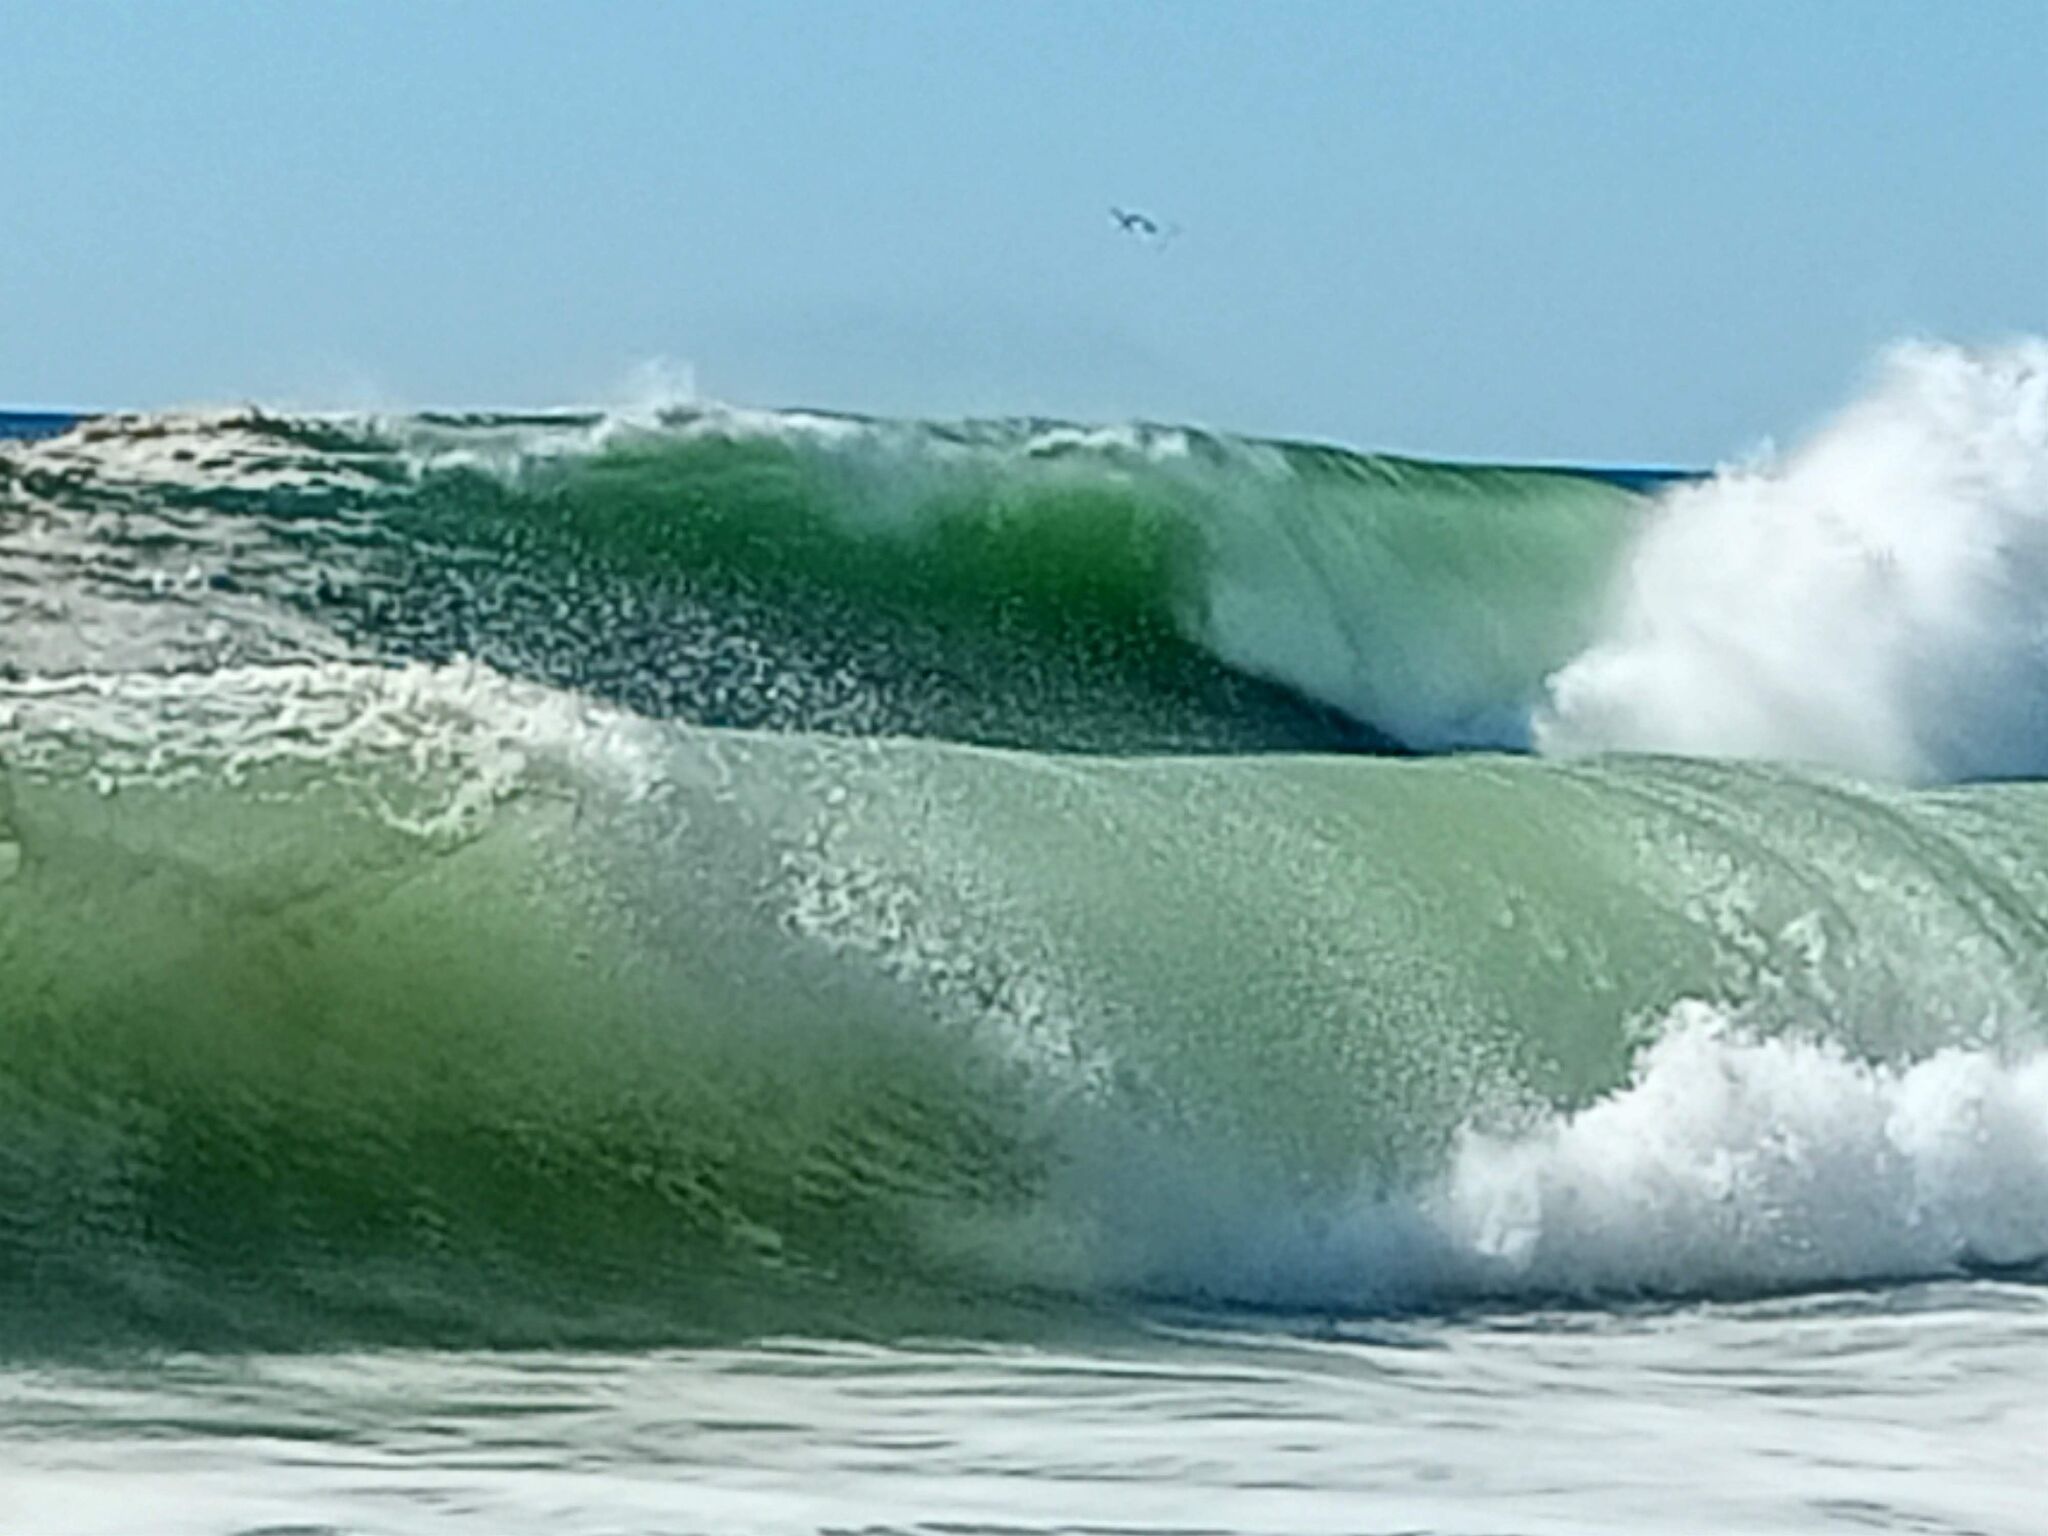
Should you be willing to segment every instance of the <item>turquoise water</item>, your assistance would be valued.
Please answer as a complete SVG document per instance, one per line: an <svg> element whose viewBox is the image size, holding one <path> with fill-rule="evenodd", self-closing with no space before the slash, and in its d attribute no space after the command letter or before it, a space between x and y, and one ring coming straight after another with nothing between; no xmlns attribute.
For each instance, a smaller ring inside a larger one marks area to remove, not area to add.
<svg viewBox="0 0 2048 1536"><path fill-rule="evenodd" d="M1986 428L1923 422L1913 463L1968 462L1858 510L1842 449L1709 481L1444 465L1159 427L908 423L689 407L644 416L102 417L0 452L0 1510L24 1530L268 1530L2026 1530L2048 1208L2048 802L2036 780L2031 610L2033 374L1990 363ZM1829 600L1852 591L1868 666L1830 658ZM1698 604L1754 588L1749 620L1725 632ZM1796 624L1771 607L1767 568L1814 597ZM1779 547L1811 502L1828 533Z"/></svg>

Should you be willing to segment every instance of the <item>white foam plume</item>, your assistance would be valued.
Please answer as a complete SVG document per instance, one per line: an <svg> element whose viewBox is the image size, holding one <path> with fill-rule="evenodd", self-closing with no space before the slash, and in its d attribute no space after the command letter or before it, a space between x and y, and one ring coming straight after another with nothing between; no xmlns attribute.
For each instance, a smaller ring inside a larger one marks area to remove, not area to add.
<svg viewBox="0 0 2048 1536"><path fill-rule="evenodd" d="M1988 1268L2048 1265L2048 1053L1953 1045L1910 1061L1869 1061L1825 1040L1758 1036L1714 1005L1686 1000L1672 1010L1622 1086L1577 1110L1525 1113L1511 1130L1476 1119L1454 1135L1440 1170L1405 1193L1298 1197L1243 1176L1228 1157L1118 1158L1116 1172L1090 1171L1107 1197L1093 1279L1158 1294L1338 1311L1466 1302L1759 1295L1795 1289L1947 1277ZM1042 1243L1028 1261L1044 1267L1058 1248Z"/></svg>
<svg viewBox="0 0 2048 1536"><path fill-rule="evenodd" d="M1618 749L1803 761L1915 782L2031 775L2048 770L2048 341L2031 339L1988 351L1915 343L1891 351L1872 391L1790 456L1669 492L1630 559L1604 637L1553 676L1533 733L1540 749L1561 754Z"/></svg>
<svg viewBox="0 0 2048 1536"><path fill-rule="evenodd" d="M1693 1293L1947 1274L1972 1264L2028 1264L2048 1257L2048 1056L2008 1059L1991 1050L1949 1047L1911 1064L1869 1064L1828 1043L1747 1037L1705 1003L1679 1007L1625 1089L1583 1110L1519 1135L1464 1134L1444 1185L1431 1202L1431 1222L1457 1255L1457 1267L1483 1286L1583 1294L1620 1291Z"/></svg>

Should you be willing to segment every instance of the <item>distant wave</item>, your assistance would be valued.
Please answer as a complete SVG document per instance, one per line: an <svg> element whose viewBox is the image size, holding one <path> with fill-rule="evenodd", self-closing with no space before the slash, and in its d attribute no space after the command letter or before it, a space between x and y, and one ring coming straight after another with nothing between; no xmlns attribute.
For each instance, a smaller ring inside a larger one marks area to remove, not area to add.
<svg viewBox="0 0 2048 1536"><path fill-rule="evenodd" d="M0 451L0 581L0 605L18 656L36 673L349 656L439 660L459 656L702 723L942 736L995 743L1109 751L1522 744L1545 676L1593 638L1598 599L1644 502L1590 474L1440 465L1150 427L1087 429L1043 423L911 424L710 409L621 416L290 418L257 414L100 418L59 439Z"/></svg>

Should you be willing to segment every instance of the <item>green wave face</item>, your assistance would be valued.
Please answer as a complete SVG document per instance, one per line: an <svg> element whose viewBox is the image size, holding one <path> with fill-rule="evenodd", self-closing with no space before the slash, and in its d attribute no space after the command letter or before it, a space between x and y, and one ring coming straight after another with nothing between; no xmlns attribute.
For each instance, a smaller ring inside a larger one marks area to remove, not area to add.
<svg viewBox="0 0 2048 1536"><path fill-rule="evenodd" d="M2042 1012L2048 802L2030 785L1908 797L1761 769L1644 760L1574 768L1500 757L1426 763L1279 756L1120 760L700 729L593 710L470 668L384 672L342 667L55 691L16 704L15 738L44 744L7 775L0 945L7 1155L0 1168L0 1308L8 1349L130 1341L295 1343L352 1336L517 1343L986 1326L1135 1296L1356 1308L1484 1296L1776 1284L1922 1264L1926 1210L1878 1209L1843 1239L1802 1227L1714 1269L1659 1269L1690 1208L1631 1210L1633 1250L1505 1248L1468 1189L1476 1134L1537 1148L1632 1084L1637 1052L1675 1008L1712 1007L1743 1034L1690 1091L1735 1081L1768 1042L1801 1041L1779 1094L1857 1061L2025 1058ZM180 754L135 741L135 720L206 722ZM1754 1234L1789 1197L1769 1184L1728 1195ZM1935 1263L1993 1244L1973 1216ZM1710 1160L1717 1099L1684 1154ZM1826 1183L1793 1192L1826 1211L1843 1196Z"/></svg>
<svg viewBox="0 0 2048 1536"><path fill-rule="evenodd" d="M582 417L301 421L257 417L100 423L0 459L0 545L64 594L62 623L29 606L18 617L26 671L164 669L314 658L479 660L509 674L588 692L649 715L723 726L925 736L1045 749L1123 752L1522 744L1542 680L1590 639L1602 590L1641 501L1613 484L1561 473L1456 468L1153 428L1094 432L1031 423L938 427L707 412L636 427Z"/></svg>

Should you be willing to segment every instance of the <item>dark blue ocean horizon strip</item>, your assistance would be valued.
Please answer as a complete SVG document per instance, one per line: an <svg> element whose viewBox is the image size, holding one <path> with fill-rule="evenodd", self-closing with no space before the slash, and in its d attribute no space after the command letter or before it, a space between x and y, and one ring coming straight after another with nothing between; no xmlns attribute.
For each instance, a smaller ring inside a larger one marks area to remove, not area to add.
<svg viewBox="0 0 2048 1536"><path fill-rule="evenodd" d="M1640 494L1652 495L1673 484L1703 480L1709 477L1709 471L1668 468L1576 467L1571 472L1609 483Z"/></svg>
<svg viewBox="0 0 2048 1536"><path fill-rule="evenodd" d="M57 435L83 418L79 413L39 411L27 412L0 411L0 439L34 439Z"/></svg>

